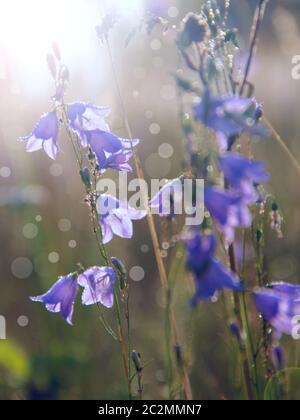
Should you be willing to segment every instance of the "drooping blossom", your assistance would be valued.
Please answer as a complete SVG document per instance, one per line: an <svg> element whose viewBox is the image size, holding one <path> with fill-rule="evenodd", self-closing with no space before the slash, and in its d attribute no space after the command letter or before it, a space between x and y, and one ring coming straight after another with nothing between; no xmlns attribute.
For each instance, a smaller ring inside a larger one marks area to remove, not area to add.
<svg viewBox="0 0 300 420"><path fill-rule="evenodd" d="M218 291L225 289L231 289L238 292L243 290L242 284L236 275L225 268L221 262L214 256L216 248L216 238L213 234L205 235L197 231L190 231L184 239L186 251L187 264L194 276L196 289L192 304L196 304L200 300L212 300Z"/></svg>
<svg viewBox="0 0 300 420"><path fill-rule="evenodd" d="M133 155L133 151L127 149L131 149L139 143L139 139L135 139L131 141L127 139L119 138L118 139L121 143L122 148L114 152L110 152L104 149L105 145L101 147L101 141L102 140L98 141L90 137L90 144L95 156L101 174L105 172L107 169L111 169L119 171L126 171L131 172L133 167L128 163ZM113 139L113 143L117 146L118 143Z"/></svg>
<svg viewBox="0 0 300 420"><path fill-rule="evenodd" d="M107 107L102 107L82 102L76 102L67 105L67 113L70 127L79 137L83 147L90 146L94 154L102 174L108 168L123 171L131 171L132 169L128 162L132 156L132 152L129 149L135 146L139 143L138 139L129 140L121 138L111 132L110 128L105 119L109 114L111 110Z"/></svg>
<svg viewBox="0 0 300 420"><path fill-rule="evenodd" d="M276 283L270 284L270 288L261 288L254 292L254 301L257 309L262 315L264 319L270 323L274 330L275 337L279 339L282 334L292 335L295 328L299 325L300 309L300 286L290 284L282 282L284 283Z"/></svg>
<svg viewBox="0 0 300 420"><path fill-rule="evenodd" d="M90 305L100 302L104 307L110 308L113 306L114 298L114 287L116 279L116 275L114 271L111 267L92 267L81 273L78 277L78 284L84 288L82 296L82 303L85 305Z"/></svg>
<svg viewBox="0 0 300 420"><path fill-rule="evenodd" d="M150 200L149 205L153 211L157 212L161 217L168 217L173 219L176 213L176 208L182 209L183 191L182 185L182 181L178 178L177 178L166 183L154 197Z"/></svg>
<svg viewBox="0 0 300 420"><path fill-rule="evenodd" d="M214 131L217 136L221 150L227 150L232 140L238 137L244 132L257 136L265 136L267 133L266 129L260 124L257 121L261 114L261 108L258 104L255 99L251 99L244 97L233 96L221 97L214 97L206 90L201 100L194 108L196 118L200 120L203 124Z"/></svg>
<svg viewBox="0 0 300 420"><path fill-rule="evenodd" d="M111 241L114 235L124 238L131 238L133 235L133 225L132 220L139 220L145 217L147 213L146 210L137 210L129 206L127 202L122 201L108 194L102 194L97 201L97 209L99 216L99 223L102 229L103 238L102 239L103 243L105 244Z"/></svg>
<svg viewBox="0 0 300 420"><path fill-rule="evenodd" d="M205 205L211 216L216 222L220 230L222 230L228 243L232 243L234 239L234 228L245 228L251 226L251 214L246 203L245 202L242 197L232 192L223 190L217 187L206 187L204 193L205 201Z"/></svg>
<svg viewBox="0 0 300 420"><path fill-rule="evenodd" d="M59 278L57 282L50 288L48 292L42 295L29 298L33 301L39 302L43 303L48 311L53 312L59 313L66 321L68 323L72 326L72 319L74 304L77 294L78 290L77 279L75 274L70 274L63 277Z"/></svg>
<svg viewBox="0 0 300 420"><path fill-rule="evenodd" d="M110 131L108 124L105 122L105 118L110 114L110 107L105 107L97 106L92 104L81 102L75 102L67 105L66 110L69 121L69 125L72 130L78 135L81 141L83 147L87 147L88 143L86 135L86 132L97 130L108 132Z"/></svg>
<svg viewBox="0 0 300 420"><path fill-rule="evenodd" d="M133 171L131 166L128 162L131 158L133 155L132 151L128 150L121 150L116 153L110 154L105 154L107 153L102 154L100 158L98 156L97 162L99 166L99 170L102 175L107 169L111 169L119 171L125 171L129 172Z"/></svg>
<svg viewBox="0 0 300 420"><path fill-rule="evenodd" d="M35 126L31 134L27 136L19 138L20 141L26 141L26 152L32 152L37 151L43 148L45 152L51 159L55 159L58 151L57 140L59 129L59 125L56 113L57 112L53 111L48 113L43 114Z"/></svg>
<svg viewBox="0 0 300 420"><path fill-rule="evenodd" d="M235 191L239 193L248 204L253 204L260 198L256 188L257 184L262 184L268 181L269 176L262 162L248 159L236 153L224 153L219 159L220 166L224 174L226 180L230 183L230 187Z"/></svg>

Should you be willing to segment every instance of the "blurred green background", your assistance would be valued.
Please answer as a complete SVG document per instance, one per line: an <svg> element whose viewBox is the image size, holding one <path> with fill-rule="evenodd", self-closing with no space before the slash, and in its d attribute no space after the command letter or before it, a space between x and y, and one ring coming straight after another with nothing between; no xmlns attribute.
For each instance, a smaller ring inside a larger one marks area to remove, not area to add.
<svg viewBox="0 0 300 420"><path fill-rule="evenodd" d="M114 132L126 137L106 48L97 42L94 27L113 2L100 0L80 1L60 0L67 7L59 7L49 0L44 12L27 10L30 23L22 32L11 11L9 0L1 2L0 13L3 19L10 19L12 34L0 32L0 258L0 313L6 320L6 340L0 340L0 399L118 399L127 397L118 345L102 328L96 308L82 307L78 301L75 307L73 327L69 327L59 316L46 312L43 306L29 301L29 296L44 293L59 276L73 271L78 261L87 266L97 264L97 251L91 231L89 217L71 148L62 134L59 140L63 151L54 163L42 152L27 154L17 138L30 132L40 115L49 109L53 86L44 60L53 40L57 41L71 74L71 83L67 95L67 101L81 100L111 106L112 111L109 121ZM139 32L125 49L124 41L132 29L138 26L143 12L150 8L169 19L176 26L188 11L199 11L200 0L119 1L119 12L124 15L111 34L113 54L134 136L141 138L139 150L148 180L152 178L174 177L179 173L182 156L182 142L173 76L178 59L172 30L164 33L157 27L149 37L144 31ZM264 104L265 113L285 140L295 156L300 161L299 129L300 81L291 79L292 57L300 53L300 3L295 0L271 0L267 10L251 78L256 85L256 98ZM146 222L135 222L134 237L131 241L116 239L109 246L111 254L122 259L129 270L135 266L130 282L133 343L147 365L144 371L144 398L164 398L168 395L164 377L163 310L158 277ZM188 345L187 354L195 398L218 399L232 399L241 397L237 358L224 324L221 304L201 305L192 313L187 304L192 292L184 279L183 270L179 270L177 278L176 309L182 337ZM275 142L270 137L255 146L256 156L266 160L271 176L269 191L276 195L285 218L283 239L278 240L275 234L268 235L267 254L271 280L299 282L300 230L300 193L298 175ZM242 54L246 51L256 0L232 0L229 23L238 28ZM298 365L299 343L287 338L285 344L289 366ZM165 143L172 144L173 155L166 157L160 146ZM48 32L44 38L40 31L45 26ZM53 9L52 15L48 17L45 11Z"/></svg>

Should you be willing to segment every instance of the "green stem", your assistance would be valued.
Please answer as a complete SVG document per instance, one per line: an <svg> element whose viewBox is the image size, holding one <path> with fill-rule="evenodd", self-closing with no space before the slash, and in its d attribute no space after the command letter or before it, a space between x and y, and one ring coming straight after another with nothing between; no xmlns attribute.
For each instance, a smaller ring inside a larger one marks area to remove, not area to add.
<svg viewBox="0 0 300 420"><path fill-rule="evenodd" d="M247 307L246 300L246 296L245 292L243 292L240 299L242 311L243 323L245 330L247 345L248 358L252 357L252 369L253 373L252 373L254 380L253 380L257 401L260 396L260 388L258 371L257 362L257 353L254 347L250 326ZM246 241L246 229L243 232L243 250L241 272L241 278L243 279L245 276L246 247L247 242Z"/></svg>
<svg viewBox="0 0 300 420"><path fill-rule="evenodd" d="M115 66L108 38L107 36L106 43L112 70L119 101L122 111L124 123L131 143L131 149L133 154L133 158L138 179L145 180L143 170L139 156L132 144L132 133L126 109L121 91ZM144 196L143 199L143 204L147 212L147 218L148 226L152 242L162 288L165 294L168 287L168 280L163 260L161 254L160 246L153 216L149 208L148 201L148 197ZM170 305L169 312L169 319L172 335L174 347L180 349L182 352L178 332L177 323L172 305ZM182 381L185 393L185 398L188 400L192 400L193 396L187 368L183 358L181 368L183 372Z"/></svg>
<svg viewBox="0 0 300 420"><path fill-rule="evenodd" d="M94 201L96 194L96 192L84 184L87 196L92 197L91 207L91 216L93 231L100 254L107 266L111 266L111 262L106 249L102 242L102 229L98 222L99 215ZM124 372L128 390L129 399L132 399L130 376L129 372L128 359L131 356L127 352L123 333L118 295L114 288L114 295L116 312L116 316L118 327L118 338L120 346L123 364ZM63 119L63 123L73 148L80 171L83 171L83 160L80 152L76 149L80 147L80 145L76 135L76 141L74 141L73 135L68 125L68 116L64 104L62 104ZM114 338L115 334L106 321L104 321L104 328L109 331ZM100 319L101 320L105 319L101 310Z"/></svg>

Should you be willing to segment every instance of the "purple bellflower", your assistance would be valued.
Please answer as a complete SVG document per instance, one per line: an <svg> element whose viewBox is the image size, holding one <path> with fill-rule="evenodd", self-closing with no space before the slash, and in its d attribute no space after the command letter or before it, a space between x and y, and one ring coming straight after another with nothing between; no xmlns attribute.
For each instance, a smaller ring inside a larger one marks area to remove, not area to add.
<svg viewBox="0 0 300 420"><path fill-rule="evenodd" d="M66 322L72 325L72 319L74 304L78 291L78 287L76 278L76 274L70 274L63 277L59 278L57 282L52 286L48 292L42 295L30 298L32 301L41 302L45 304L47 311L59 313L64 318Z"/></svg>
<svg viewBox="0 0 300 420"><path fill-rule="evenodd" d="M246 204L240 196L232 192L223 190L217 187L206 187L204 193L205 201L205 205L211 216L216 222L218 226L223 232L228 243L232 243L234 239L234 228L249 227L251 224L251 214Z"/></svg>
<svg viewBox="0 0 300 420"><path fill-rule="evenodd" d="M251 99L244 97L231 96L227 97L212 97L208 91L206 91L201 100L194 108L196 118L200 120L203 124L214 131L217 136L221 150L227 150L230 145L230 139L238 137L244 132L258 136L265 136L267 133L266 129L261 125L256 122L261 115L261 108L257 103L255 99Z"/></svg>
<svg viewBox="0 0 300 420"><path fill-rule="evenodd" d="M166 183L156 195L150 200L149 205L152 209L158 213L162 217L168 217L173 219L176 213L176 207L182 208L183 192L182 184L181 179L177 178Z"/></svg>
<svg viewBox="0 0 300 420"><path fill-rule="evenodd" d="M132 151L126 149L136 146L140 141L136 139L132 140L120 138L111 132L108 124L106 123L105 119L109 114L111 110L107 107L102 107L91 104L80 102L77 102L67 105L67 113L69 120L69 126L79 137L83 147L90 146L94 154L101 173L104 173L106 169L112 169L122 171L133 171L128 162L132 156Z"/></svg>
<svg viewBox="0 0 300 420"><path fill-rule="evenodd" d="M67 105L67 115L69 119L69 125L72 130L78 135L81 141L83 147L87 147L88 143L86 135L86 132L97 130L108 132L110 131L108 125L104 120L110 113L110 107L102 107L87 103L81 102L75 102Z"/></svg>
<svg viewBox="0 0 300 420"><path fill-rule="evenodd" d="M124 238L131 238L133 235L133 225L132 220L139 220L145 217L147 213L146 210L137 210L129 206L127 202L121 201L111 195L103 194L97 199L97 209L99 216L99 224L101 225L103 237L103 243L105 244L111 241L114 235Z"/></svg>
<svg viewBox="0 0 300 420"><path fill-rule="evenodd" d="M127 139L119 138L113 138L116 136L112 135L111 140L110 147L106 146L102 139L102 147L101 144L101 138L99 142L91 137L89 137L92 150L94 151L97 163L98 164L100 173L104 173L107 169L111 169L121 171L125 171L132 172L132 167L128 162L133 155L133 150L127 150L132 148L139 144L139 140L135 139L131 141ZM119 141L121 144L121 149L117 150L116 149L119 145ZM104 150L108 148L110 149L110 151ZM112 153L111 150L114 148L115 149Z"/></svg>
<svg viewBox="0 0 300 420"><path fill-rule="evenodd" d="M78 280L78 284L84 288L82 296L82 303L85 305L90 305L100 303L107 308L112 308L114 301L114 287L116 279L116 275L114 271L111 267L91 267L79 275Z"/></svg>
<svg viewBox="0 0 300 420"><path fill-rule="evenodd" d="M127 163L132 156L132 151L126 150L135 146L139 143L138 139L129 140L120 138L111 132L108 124L106 123L105 119L109 114L111 110L107 107L102 107L91 104L80 102L76 102L67 105L67 113L69 120L69 126L79 137L83 147L90 146L94 153L101 172L102 173L109 168L122 171L132 171L131 166Z"/></svg>
<svg viewBox="0 0 300 420"><path fill-rule="evenodd" d="M57 116L55 111L43 114L35 126L31 134L25 137L22 137L18 140L27 142L26 147L26 152L33 152L39 150L43 148L46 153L51 159L55 159L58 152L57 139L59 130L59 126Z"/></svg>
<svg viewBox="0 0 300 420"><path fill-rule="evenodd" d="M262 315L264 319L270 323L274 330L275 338L279 339L283 333L290 335L293 333L293 329L298 325L294 318L300 316L300 286L293 285L288 283L274 283L270 284L270 288L266 288L258 289L254 294L254 301L257 309Z"/></svg>
<svg viewBox="0 0 300 420"><path fill-rule="evenodd" d="M268 182L269 176L262 162L250 160L236 153L226 153L219 158L220 166L226 179L230 184L231 188L242 196L244 200L247 204L253 204L257 202L259 198L259 195L256 189L256 185Z"/></svg>
<svg viewBox="0 0 300 420"><path fill-rule="evenodd" d="M211 234L207 235L202 234L198 231L192 231L184 238L187 260L187 265L194 275L196 290L192 303L194 305L200 300L204 300L208 301L213 299L218 291L225 289L231 289L238 292L243 290L242 284L236 275L225 268L222 264L214 255L216 248L216 240L215 236Z"/></svg>
<svg viewBox="0 0 300 420"><path fill-rule="evenodd" d="M111 169L119 171L126 171L130 172L132 171L132 167L131 166L128 162L131 158L133 156L133 152L129 150L121 150L116 153L110 154L105 153L105 152L99 156L98 155L97 161L99 168L100 173L103 174L107 169Z"/></svg>

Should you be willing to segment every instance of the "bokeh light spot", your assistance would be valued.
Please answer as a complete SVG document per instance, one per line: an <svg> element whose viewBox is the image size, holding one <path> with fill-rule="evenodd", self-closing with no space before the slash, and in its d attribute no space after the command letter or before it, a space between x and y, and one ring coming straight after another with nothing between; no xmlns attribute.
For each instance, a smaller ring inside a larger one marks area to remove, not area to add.
<svg viewBox="0 0 300 420"><path fill-rule="evenodd" d="M35 224L31 223L27 223L29 224L24 225L23 230L23 236L28 239L32 239L36 237L38 233L38 228Z"/></svg>
<svg viewBox="0 0 300 420"><path fill-rule="evenodd" d="M11 169L9 167L5 166L4 166L0 168L0 176L3 178L8 178L11 174Z"/></svg>
<svg viewBox="0 0 300 420"><path fill-rule="evenodd" d="M58 223L58 227L61 232L66 232L70 231L71 227L71 223L70 220L69 220L65 218L61 219L60 219Z"/></svg>
<svg viewBox="0 0 300 420"><path fill-rule="evenodd" d="M161 98L167 101L169 101L174 100L176 93L174 86L170 84L167 84L161 87L160 94Z"/></svg>
<svg viewBox="0 0 300 420"><path fill-rule="evenodd" d="M33 269L33 265L31 261L28 258L24 257L18 257L12 262L11 267L12 274L17 278L22 279L28 278L32 273Z"/></svg>
<svg viewBox="0 0 300 420"><path fill-rule="evenodd" d="M131 268L129 274L132 280L136 282L138 282L144 279L145 275L145 273L144 269L140 266L135 266Z"/></svg>
<svg viewBox="0 0 300 420"><path fill-rule="evenodd" d="M174 149L172 145L168 143L162 143L159 147L158 152L159 156L164 159L167 159L172 157L174 152Z"/></svg>
<svg viewBox="0 0 300 420"><path fill-rule="evenodd" d="M54 251L48 254L48 258L49 262L54 264L59 262L60 258L59 254L56 252Z"/></svg>
<svg viewBox="0 0 300 420"><path fill-rule="evenodd" d="M63 173L63 166L57 163L52 163L49 169L50 174L55 177L58 177L62 175Z"/></svg>
<svg viewBox="0 0 300 420"><path fill-rule="evenodd" d="M149 126L149 130L152 135L158 135L160 133L161 129L160 125L157 123L153 123Z"/></svg>
<svg viewBox="0 0 300 420"><path fill-rule="evenodd" d="M171 6L168 8L168 12L167 12L169 17L171 18L175 18L179 15L179 11L177 7L175 6Z"/></svg>
<svg viewBox="0 0 300 420"><path fill-rule="evenodd" d="M68 243L68 246L73 249L74 248L76 248L77 244L78 243L74 240L70 240Z"/></svg>
<svg viewBox="0 0 300 420"><path fill-rule="evenodd" d="M29 318L27 316L23 315L22 315L18 317L17 322L20 327L24 327L28 326L29 322Z"/></svg>

